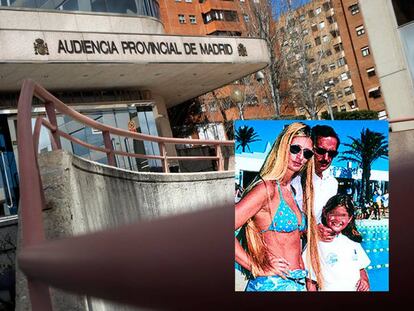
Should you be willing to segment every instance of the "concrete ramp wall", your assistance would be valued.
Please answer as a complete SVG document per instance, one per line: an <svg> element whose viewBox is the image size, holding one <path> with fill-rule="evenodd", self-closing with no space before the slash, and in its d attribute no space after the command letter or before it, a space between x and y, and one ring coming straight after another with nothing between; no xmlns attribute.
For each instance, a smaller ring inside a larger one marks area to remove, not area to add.
<svg viewBox="0 0 414 311"><path fill-rule="evenodd" d="M55 151L39 155L39 166L41 171L43 186L45 192L47 209L44 213L44 223L48 240L116 227L124 224L188 212L202 209L215 207L220 204L232 204L234 191L234 171L179 174L175 173L167 174L133 172L114 168L102 165L73 156L63 151ZM63 294L53 290L54 310L130 310L125 307L112 305L98 300ZM17 290L17 310L31 310L24 278L18 271Z"/></svg>

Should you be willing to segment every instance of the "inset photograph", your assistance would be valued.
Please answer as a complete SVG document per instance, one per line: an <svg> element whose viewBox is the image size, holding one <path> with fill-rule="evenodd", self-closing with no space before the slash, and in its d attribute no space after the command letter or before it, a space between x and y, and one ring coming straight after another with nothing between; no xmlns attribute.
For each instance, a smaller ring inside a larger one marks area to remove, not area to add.
<svg viewBox="0 0 414 311"><path fill-rule="evenodd" d="M388 121L306 121L240 120L235 122L235 291L389 291L389 200Z"/></svg>

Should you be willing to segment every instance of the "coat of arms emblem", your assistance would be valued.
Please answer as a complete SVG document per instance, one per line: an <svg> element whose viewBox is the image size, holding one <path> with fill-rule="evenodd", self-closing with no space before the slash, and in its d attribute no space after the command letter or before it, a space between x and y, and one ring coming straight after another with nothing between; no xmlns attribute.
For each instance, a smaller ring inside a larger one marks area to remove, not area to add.
<svg viewBox="0 0 414 311"><path fill-rule="evenodd" d="M49 53L47 43L46 43L41 39L39 38L35 40L34 45L35 55L41 54L39 55L49 55Z"/></svg>
<svg viewBox="0 0 414 311"><path fill-rule="evenodd" d="M238 46L238 52L239 56L248 56L246 47L242 44L240 43Z"/></svg>

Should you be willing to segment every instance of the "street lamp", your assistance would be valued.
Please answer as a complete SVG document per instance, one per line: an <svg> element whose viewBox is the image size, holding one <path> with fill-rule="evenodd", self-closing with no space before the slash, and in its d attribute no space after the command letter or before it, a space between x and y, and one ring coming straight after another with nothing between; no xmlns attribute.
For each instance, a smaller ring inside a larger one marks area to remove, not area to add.
<svg viewBox="0 0 414 311"><path fill-rule="evenodd" d="M230 96L233 102L236 103L237 106L239 111L240 119L244 120L243 110L242 103L244 99L244 97L242 91L238 88L234 87Z"/></svg>
<svg viewBox="0 0 414 311"><path fill-rule="evenodd" d="M259 83L264 84L265 78L265 77L262 71L258 71L257 73L256 71L255 78Z"/></svg>
<svg viewBox="0 0 414 311"><path fill-rule="evenodd" d="M335 120L334 119L332 108L330 102L328 91L330 90L330 85L325 85L324 88L324 92L321 92L319 95L325 98L327 102L327 106L328 110L331 120Z"/></svg>
<svg viewBox="0 0 414 311"><path fill-rule="evenodd" d="M231 94L231 98L235 103L239 103L243 101L243 95L240 89L236 88L234 88Z"/></svg>

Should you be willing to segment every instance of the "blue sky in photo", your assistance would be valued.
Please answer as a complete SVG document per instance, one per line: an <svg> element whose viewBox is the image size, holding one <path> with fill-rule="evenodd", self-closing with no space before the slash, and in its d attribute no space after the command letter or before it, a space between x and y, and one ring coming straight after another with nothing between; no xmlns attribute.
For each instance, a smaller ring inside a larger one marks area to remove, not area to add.
<svg viewBox="0 0 414 311"><path fill-rule="evenodd" d="M378 132L384 134L388 141L388 132L389 126L387 121L364 120L352 121L315 121L301 120L299 121L311 126L318 125L328 125L334 128L338 135L341 141L341 144L338 151L342 152L349 149L342 144L347 143L351 143L352 141L348 136L359 138L363 128L368 128L372 131ZM251 152L264 152L267 143L273 144L279 134L282 130L285 124L289 124L298 121L270 120L237 120L235 123L235 129L245 125L253 127L261 140L250 144L249 145ZM389 167L389 163L388 159L378 159L372 164L372 169L377 170L388 171ZM338 157L336 157L333 162L333 166L346 167L346 161L338 161ZM236 154L241 154L241 147L236 150ZM249 152L247 148L245 152Z"/></svg>
<svg viewBox="0 0 414 311"><path fill-rule="evenodd" d="M274 11L274 15L276 18L280 15L284 14L287 9L287 4L289 0L270 0L271 3ZM310 0L290 0L291 5L293 10L294 10L312 1Z"/></svg>

